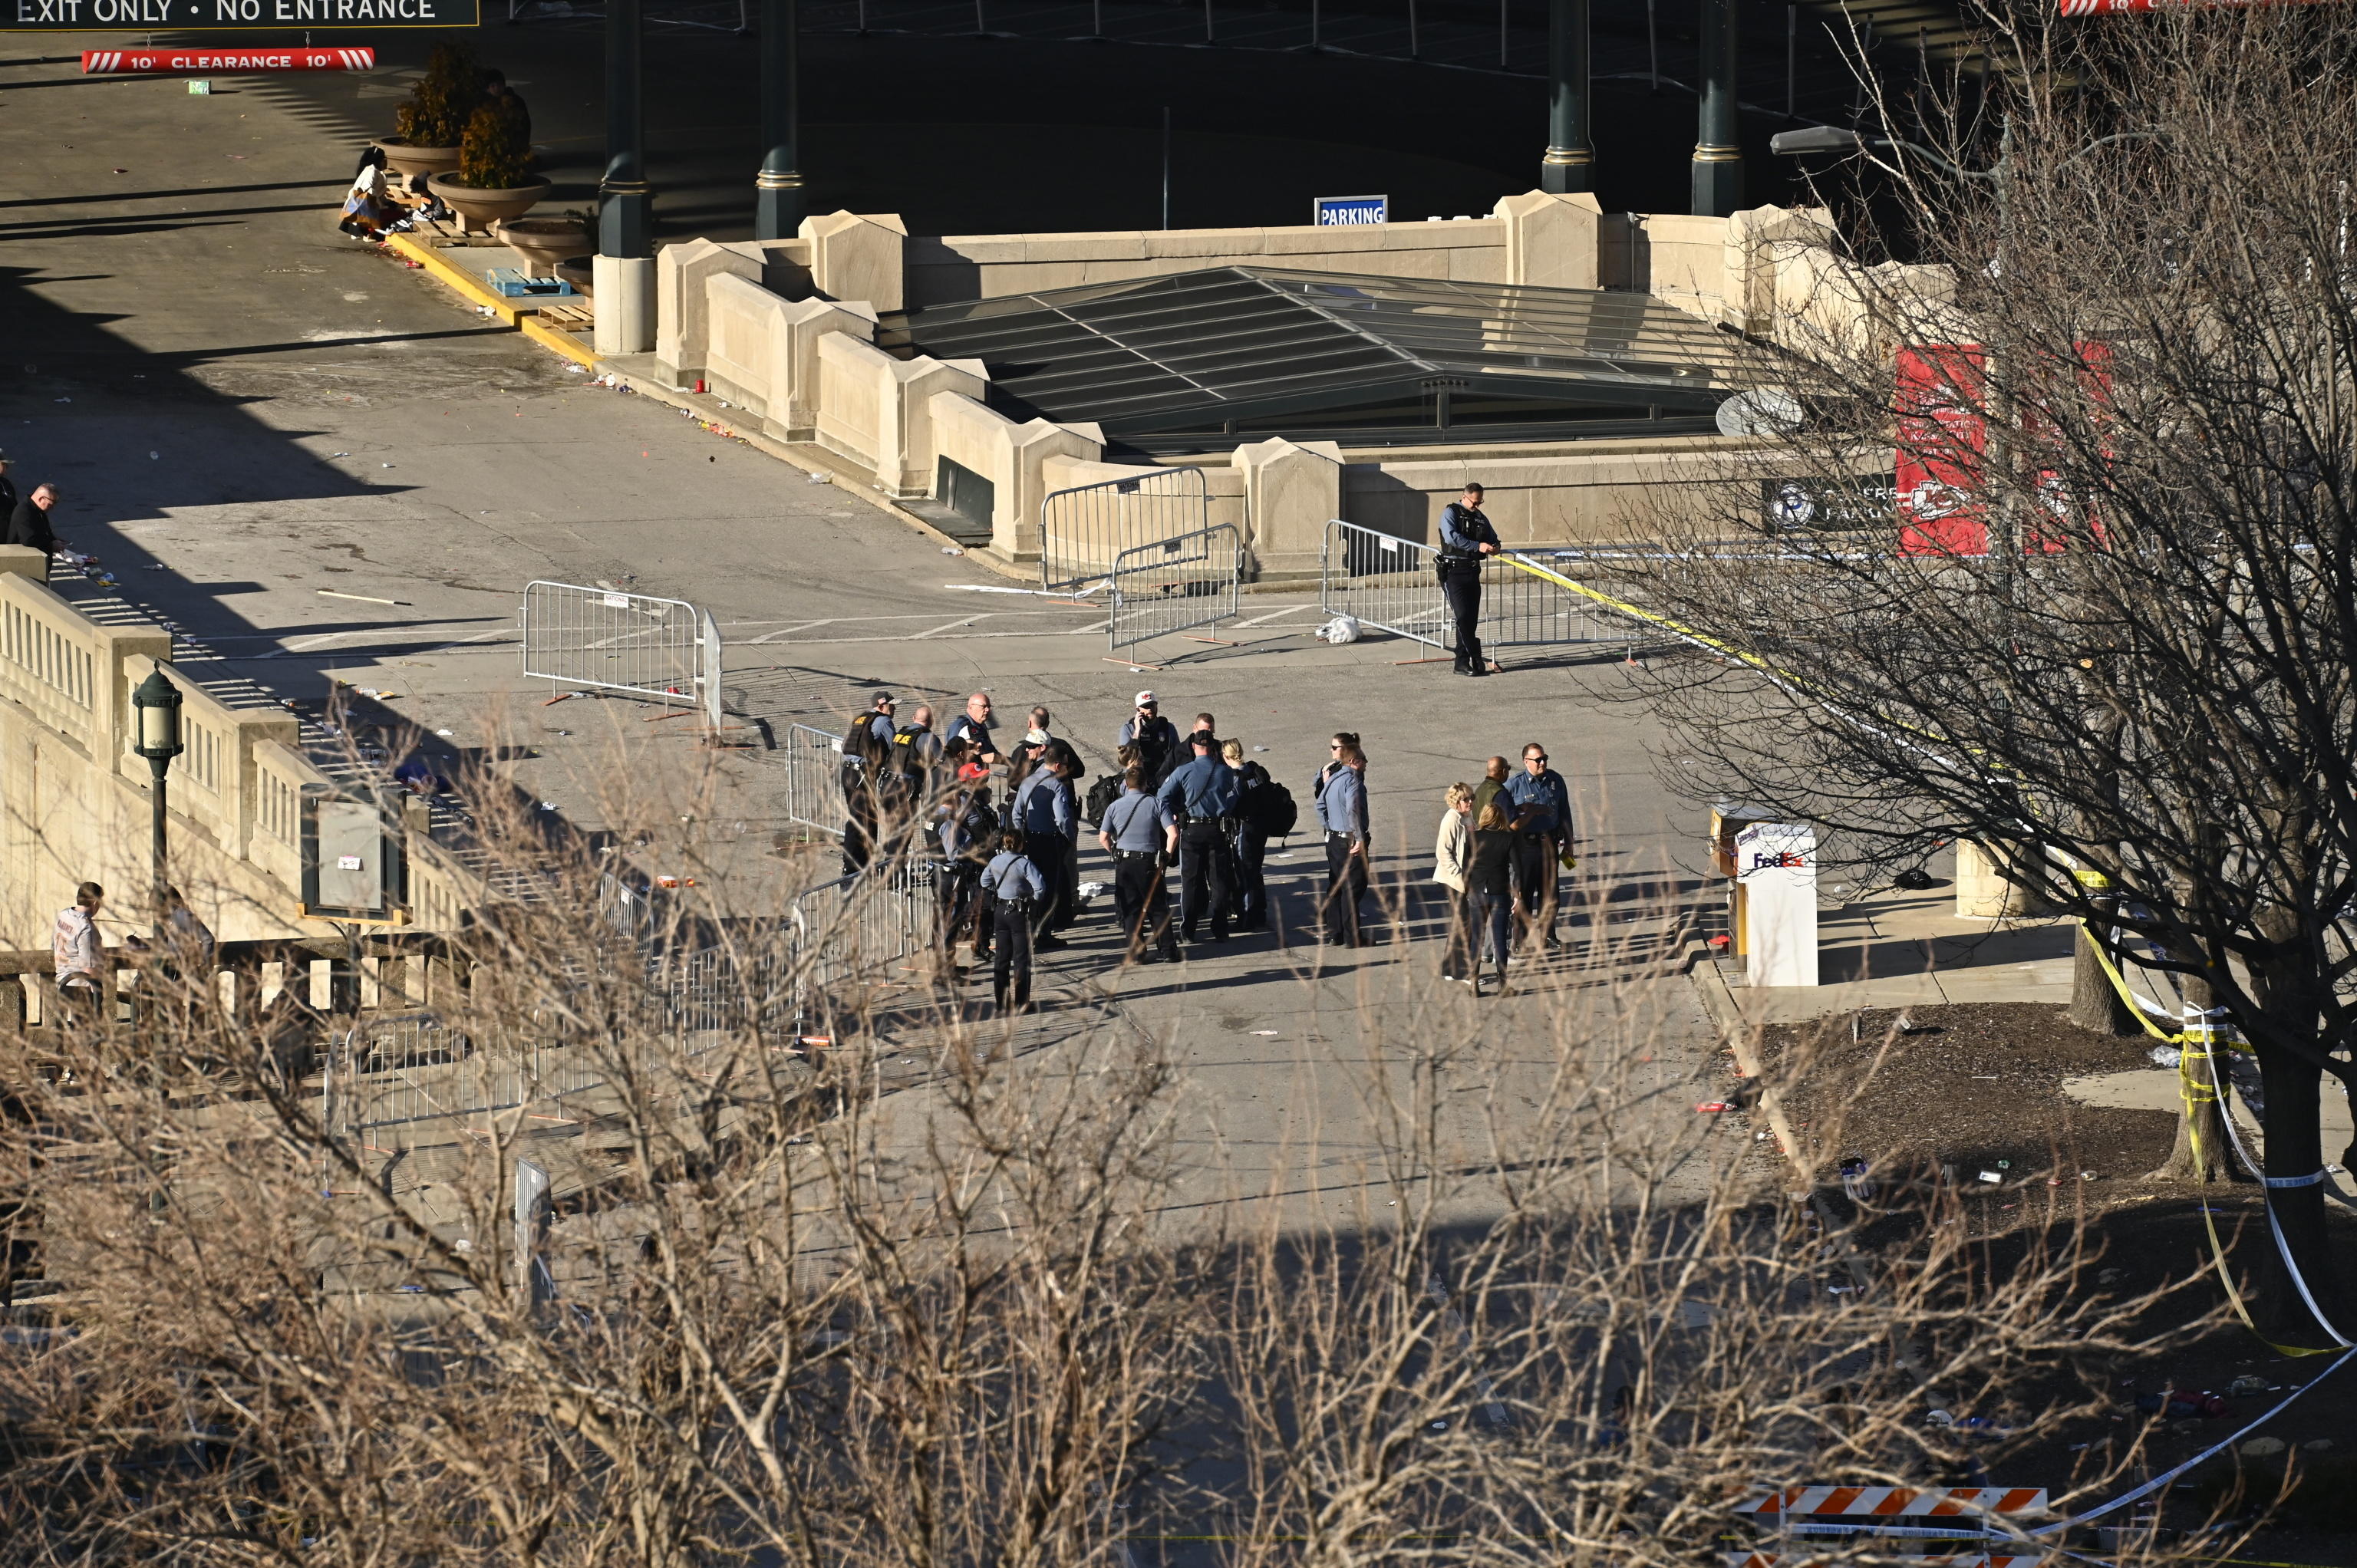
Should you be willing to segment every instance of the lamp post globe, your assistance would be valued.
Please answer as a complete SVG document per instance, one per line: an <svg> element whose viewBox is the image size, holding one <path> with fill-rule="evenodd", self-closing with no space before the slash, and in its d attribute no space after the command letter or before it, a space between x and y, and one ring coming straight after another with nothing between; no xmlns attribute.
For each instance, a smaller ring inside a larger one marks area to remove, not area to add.
<svg viewBox="0 0 2357 1568"><path fill-rule="evenodd" d="M167 834L167 776L171 761L185 749L181 715L183 694L158 666L132 693L135 714L134 751L149 761L153 777L151 833L152 881L156 940L160 947L166 939Z"/></svg>

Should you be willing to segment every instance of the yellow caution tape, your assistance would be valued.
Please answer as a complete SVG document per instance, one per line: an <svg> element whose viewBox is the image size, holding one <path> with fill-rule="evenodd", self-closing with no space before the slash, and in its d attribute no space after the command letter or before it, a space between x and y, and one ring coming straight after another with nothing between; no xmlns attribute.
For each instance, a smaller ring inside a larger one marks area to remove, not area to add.
<svg viewBox="0 0 2357 1568"><path fill-rule="evenodd" d="M2092 921L2083 927L2099 962L2119 997L2150 1036L2179 1047L2178 1073L2180 1101L2187 1112L2184 1122L2198 1169L2212 1168L2212 1159L2201 1140L2196 1107L2216 1102L2212 1046L2233 1042L2218 1040L2214 1026L2205 1022L2173 1034L2164 1031L2137 1001ZM2253 1335L2280 1355L2294 1357L2335 1354L2336 1348L2288 1347L2273 1341L2258 1329L2233 1278L2209 1204L2204 1200L2200 1207L2217 1273L2237 1317ZM2204 1075L2197 1079L2192 1070L2197 1060L2205 1067Z"/></svg>

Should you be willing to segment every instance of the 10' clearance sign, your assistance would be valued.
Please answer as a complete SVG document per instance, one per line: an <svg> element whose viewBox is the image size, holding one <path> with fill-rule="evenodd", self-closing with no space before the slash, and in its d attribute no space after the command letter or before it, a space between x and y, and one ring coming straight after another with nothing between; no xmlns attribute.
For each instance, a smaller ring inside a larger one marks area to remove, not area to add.
<svg viewBox="0 0 2357 1568"><path fill-rule="evenodd" d="M131 74L255 73L259 72L367 70L374 68L374 50L369 47L346 47L286 49L159 49L83 52L81 59L84 75Z"/></svg>

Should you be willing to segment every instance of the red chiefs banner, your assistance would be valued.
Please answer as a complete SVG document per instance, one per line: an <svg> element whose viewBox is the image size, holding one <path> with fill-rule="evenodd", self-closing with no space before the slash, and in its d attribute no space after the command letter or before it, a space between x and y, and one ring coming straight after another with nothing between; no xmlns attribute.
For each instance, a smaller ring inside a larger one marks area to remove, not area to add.
<svg viewBox="0 0 2357 1568"><path fill-rule="evenodd" d="M233 74L285 71L356 71L374 69L374 50L371 47L258 49L181 48L85 51L81 57L83 74Z"/></svg>
<svg viewBox="0 0 2357 1568"><path fill-rule="evenodd" d="M1987 525L1979 498L1986 430L1981 410L1984 354L1977 345L1929 345L1900 349L1897 358L1897 436L1895 484L1901 554L1985 555L1987 552Z"/></svg>
<svg viewBox="0 0 2357 1568"><path fill-rule="evenodd" d="M1893 467L1900 554L1986 555L1990 549L1984 467L1987 449L1986 352L1978 344L1902 347L1896 356L1897 446ZM2050 438L2056 425L2043 411L2040 395L2084 396L2100 406L2110 397L2112 357L2108 344L2090 340L2074 345L2074 358L2041 370L2018 370L2013 393L2021 439L2035 443ZM2023 553L2052 553L2067 550L2075 530L2084 528L2100 548L2107 543L2104 526L2068 494L2059 473L2040 469L2035 507L2018 519Z"/></svg>

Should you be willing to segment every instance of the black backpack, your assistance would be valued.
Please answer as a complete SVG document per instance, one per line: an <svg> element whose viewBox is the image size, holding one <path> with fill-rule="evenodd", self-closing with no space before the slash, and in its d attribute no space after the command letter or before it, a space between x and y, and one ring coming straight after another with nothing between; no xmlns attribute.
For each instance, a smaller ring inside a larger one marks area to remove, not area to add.
<svg viewBox="0 0 2357 1568"><path fill-rule="evenodd" d="M1099 778L1089 789L1082 807L1082 817L1092 825L1101 825L1105 813L1120 796L1124 786L1121 779L1108 775Z"/></svg>
<svg viewBox="0 0 2357 1568"><path fill-rule="evenodd" d="M979 862L987 862L1000 827L1000 820L994 807L977 799L970 802L961 823L965 855Z"/></svg>
<svg viewBox="0 0 2357 1568"><path fill-rule="evenodd" d="M1245 797L1251 808L1253 823L1256 830L1270 837L1286 835L1294 830L1298 819L1297 805L1287 789L1274 779L1264 775L1264 779Z"/></svg>

